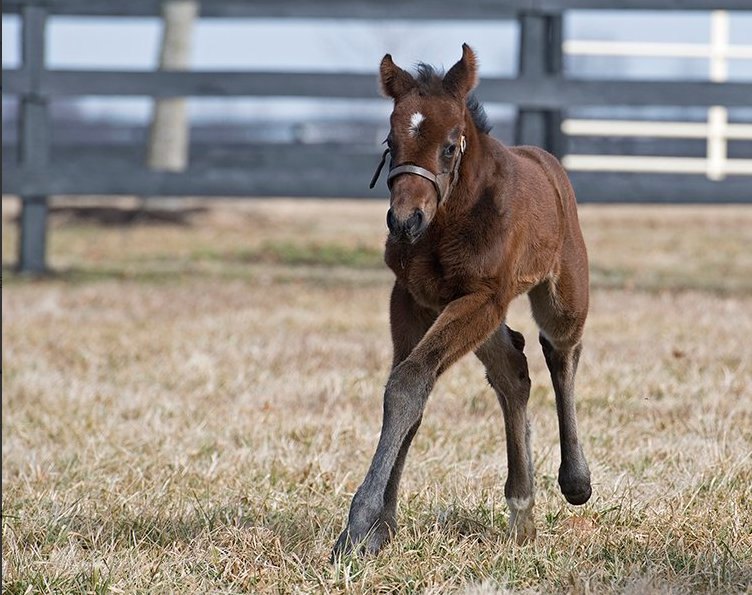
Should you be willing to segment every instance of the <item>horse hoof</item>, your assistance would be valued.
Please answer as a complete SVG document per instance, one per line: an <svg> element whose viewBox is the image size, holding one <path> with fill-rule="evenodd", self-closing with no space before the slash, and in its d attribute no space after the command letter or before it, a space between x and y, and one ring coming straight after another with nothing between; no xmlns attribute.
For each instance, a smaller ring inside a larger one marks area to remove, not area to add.
<svg viewBox="0 0 752 595"><path fill-rule="evenodd" d="M391 538L392 532L387 524L383 523L373 527L367 533L354 536L349 529L345 529L339 537L333 549L329 560L333 563L339 558L354 553L362 556L375 555L388 543Z"/></svg>
<svg viewBox="0 0 752 595"><path fill-rule="evenodd" d="M537 533L533 517L530 511L526 511L521 514L513 514L510 520L510 537L515 541L517 545L524 545L532 542L536 539Z"/></svg>
<svg viewBox="0 0 752 595"><path fill-rule="evenodd" d="M590 498L592 494L592 489L588 485L586 490L577 492L565 492L562 490L565 497L568 502L573 505L582 505L586 503Z"/></svg>
<svg viewBox="0 0 752 595"><path fill-rule="evenodd" d="M584 505L590 498L592 493L589 470L585 464L582 468L578 469L564 468L560 469L558 480L561 491L569 503L573 505Z"/></svg>
<svg viewBox="0 0 752 595"><path fill-rule="evenodd" d="M523 527L515 527L512 531L512 536L515 542L518 546L522 546L534 542L537 535L537 531L533 523L531 521L529 524Z"/></svg>
<svg viewBox="0 0 752 595"><path fill-rule="evenodd" d="M349 538L349 534L346 529L338 538L332 550L330 557L330 562L333 563L339 558L350 553L352 550L352 543Z"/></svg>

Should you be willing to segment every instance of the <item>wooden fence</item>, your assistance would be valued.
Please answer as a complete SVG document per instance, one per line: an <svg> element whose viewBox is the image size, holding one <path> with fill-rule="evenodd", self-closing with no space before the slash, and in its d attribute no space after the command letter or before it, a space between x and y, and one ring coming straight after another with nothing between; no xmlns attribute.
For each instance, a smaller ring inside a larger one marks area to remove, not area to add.
<svg viewBox="0 0 752 595"><path fill-rule="evenodd" d="M377 99L377 75L332 73L100 71L47 69L45 65L45 28L49 15L124 16L159 16L159 2L152 0L5 0L2 11L22 16L21 67L2 71L3 93L19 96L20 121L18 152L3 155L3 194L21 195L19 269L29 272L44 272L48 195L236 196L349 197L384 197L385 191L370 193L366 187L381 148L329 144L325 146L300 144L248 147L253 157L248 165L215 162L195 163L184 173L148 171L143 161L123 160L100 151L88 158L51 158L49 103L52 98L67 96L276 96ZM520 27L519 72L514 78L483 78L477 92L481 100L517 105L516 142L543 146L562 158L567 152L568 136L562 132L562 112L578 106L750 106L751 82L580 80L564 77L562 59L562 14L573 9L749 10L750 0L469 0L462 2L443 0L254 0L203 0L201 17L253 17L435 19L516 19ZM645 202L751 202L750 179L733 175L717 182L702 175L672 175L649 173L572 171L572 178L580 201Z"/></svg>

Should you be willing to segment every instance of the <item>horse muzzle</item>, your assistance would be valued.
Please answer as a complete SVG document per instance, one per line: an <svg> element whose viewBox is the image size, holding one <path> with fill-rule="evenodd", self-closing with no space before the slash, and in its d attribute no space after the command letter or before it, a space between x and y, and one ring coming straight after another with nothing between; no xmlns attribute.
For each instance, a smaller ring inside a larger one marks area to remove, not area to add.
<svg viewBox="0 0 752 595"><path fill-rule="evenodd" d="M412 242L418 239L427 227L428 222L424 212L420 209L415 209L408 217L403 219L397 216L394 209L390 208L387 213L386 221L391 237L398 239L406 239Z"/></svg>

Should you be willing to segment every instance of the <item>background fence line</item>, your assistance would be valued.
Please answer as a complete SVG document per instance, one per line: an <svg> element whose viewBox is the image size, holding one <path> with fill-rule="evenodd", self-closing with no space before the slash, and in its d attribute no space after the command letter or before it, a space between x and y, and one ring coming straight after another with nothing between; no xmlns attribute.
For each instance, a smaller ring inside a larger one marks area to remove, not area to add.
<svg viewBox="0 0 752 595"><path fill-rule="evenodd" d="M749 159L727 159L728 140L749 140L749 125L728 124L727 107L749 107L752 83L726 81L726 60L748 57L749 46L729 46L727 13L714 12L712 42L701 47L711 61L712 74L709 81L580 80L563 76L563 54L595 52L605 42L563 41L562 14L571 8L681 10L749 9L748 0L512 0L502 3L485 0L461 4L440 0L338 2L334 0L275 0L248 3L237 0L205 0L201 7L201 17L317 17L442 19L447 18L516 18L520 28L519 74L513 78L483 78L477 92L480 100L517 105L516 141L542 146L560 157L569 169L580 201L612 202L751 202ZM22 63L19 69L2 69L3 93L19 96L19 141L17 154L3 151L3 193L21 195L19 269L30 272L44 272L48 195L255 196L384 197L385 188L369 193L366 186L381 147L342 144L249 146L242 163L226 160L193 160L186 173L149 171L137 150L124 155L102 150L76 150L65 156L51 152L49 103L54 97L91 95L168 97L177 96L276 96L377 99L376 74L187 71L181 72L47 69L44 62L46 21L49 15L158 16L160 3L135 0L126 3L89 0L13 0L2 4L3 12L22 15ZM570 136L635 136L638 129L663 138L672 123L635 123L631 135L617 122L609 129L604 121L563 120L563 112L575 106L697 106L709 108L709 123L681 124L672 138L696 138L701 131L707 140L706 157L661 157L664 167L644 164L650 157L569 153ZM673 52L693 44L649 44L646 51ZM621 42L611 42L606 54L636 49Z"/></svg>
<svg viewBox="0 0 752 595"><path fill-rule="evenodd" d="M752 159L728 159L728 140L752 140L752 125L729 124L727 107L719 105L708 107L707 124L680 122L650 122L635 120L566 120L562 125L564 133L570 135L609 136L613 135L638 137L647 136L670 138L706 138L706 158L686 158L657 156L589 155L585 154L567 155L563 161L568 170L587 171L608 171L706 174L707 178L718 181L725 179L727 175L752 175ZM704 58L709 60L709 80L716 82L726 82L728 78L728 59L752 59L752 45L731 45L729 37L729 16L727 11L716 10L711 13L709 44L657 42L646 43L598 40L566 40L563 45L564 54L579 55Z"/></svg>

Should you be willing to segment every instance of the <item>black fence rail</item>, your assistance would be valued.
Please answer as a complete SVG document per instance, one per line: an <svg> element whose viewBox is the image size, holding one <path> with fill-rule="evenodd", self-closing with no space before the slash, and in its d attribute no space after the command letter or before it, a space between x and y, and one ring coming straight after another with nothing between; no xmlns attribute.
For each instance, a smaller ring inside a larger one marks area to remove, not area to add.
<svg viewBox="0 0 752 595"><path fill-rule="evenodd" d="M378 97L376 75L330 73L105 71L48 69L45 64L45 28L49 15L116 16L158 16L161 12L159 2L140 0L19 0L2 2L3 13L18 13L22 18L21 67L2 70L2 91L19 97L19 128L17 152L4 151L2 191L21 197L19 269L35 273L45 269L48 195L236 196L343 197L383 197L387 192L368 192L367 184L381 149L377 146L284 144L247 146L247 161L192 160L190 168L182 173L149 171L143 159L124 159L105 151L71 152L72 157L51 157L49 101L66 96L275 96L373 99ZM517 106L515 142L542 146L560 157L567 153L567 138L561 131L562 114L568 109L584 106L751 106L752 82L581 80L564 77L562 53L562 16L571 9L750 10L750 0L479 0L464 2L441 0L379 0L268 0L264 1L204 0L201 5L201 17L296 17L420 19L517 19L520 28L519 69L516 77L483 78L477 90L480 100ZM645 174L571 171L580 202L748 202L752 200L749 177L733 176L715 182L702 175Z"/></svg>

